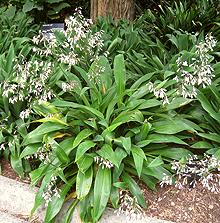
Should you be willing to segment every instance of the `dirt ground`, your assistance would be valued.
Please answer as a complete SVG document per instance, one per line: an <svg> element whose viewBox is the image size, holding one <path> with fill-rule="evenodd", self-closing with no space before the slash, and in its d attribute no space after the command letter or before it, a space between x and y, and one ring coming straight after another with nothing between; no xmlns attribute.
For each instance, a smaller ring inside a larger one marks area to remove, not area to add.
<svg viewBox="0 0 220 223"><path fill-rule="evenodd" d="M205 189L201 185L197 185L197 187L193 189L178 189L173 186L167 186L162 189L159 185L157 188L157 192L153 192L146 188L143 189L146 200L148 202L149 206L146 211L146 215L166 220L169 220L180 223L220 223L220 194L215 194Z"/></svg>
<svg viewBox="0 0 220 223"><path fill-rule="evenodd" d="M184 189L180 190L172 186L167 186L162 188L158 185L156 193L148 189L148 188L141 184L141 187L144 193L147 202L149 206L145 213L150 217L155 217L160 219L169 220L178 223L220 223L220 193L217 194L210 192L199 185L194 189ZM30 181L27 179L20 179L10 166L8 162L1 159L2 175L22 182L28 183Z"/></svg>
<svg viewBox="0 0 220 223"><path fill-rule="evenodd" d="M10 165L10 163L4 159L0 159L1 171L1 175L5 176L12 179L19 181L19 182L30 183L30 179L27 177L23 179L20 178L12 168Z"/></svg>

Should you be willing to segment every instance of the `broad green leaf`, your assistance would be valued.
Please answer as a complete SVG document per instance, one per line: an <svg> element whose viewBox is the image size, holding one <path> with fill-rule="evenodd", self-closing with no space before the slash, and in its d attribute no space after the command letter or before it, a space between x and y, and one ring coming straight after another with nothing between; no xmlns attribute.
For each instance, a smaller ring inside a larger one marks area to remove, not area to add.
<svg viewBox="0 0 220 223"><path fill-rule="evenodd" d="M87 140L84 142L80 143L77 149L75 162L77 162L77 160L78 160L83 156L86 151L88 151L88 150L96 145L94 142Z"/></svg>
<svg viewBox="0 0 220 223"><path fill-rule="evenodd" d="M132 194L132 195L136 197L139 204L144 208L148 207L147 206L145 200L145 199L142 192L141 191L140 187L138 185L135 181L135 180L131 178L128 174L124 172L122 175L122 178L125 183L127 183L129 189Z"/></svg>
<svg viewBox="0 0 220 223"><path fill-rule="evenodd" d="M77 147L81 142L90 136L90 135L94 132L89 129L83 129L76 137L73 143L73 147L72 147L73 149Z"/></svg>
<svg viewBox="0 0 220 223"><path fill-rule="evenodd" d="M64 164L65 164L69 162L70 160L69 158L63 149L56 141L49 137L48 138L48 142L51 146L57 157L63 165Z"/></svg>
<svg viewBox="0 0 220 223"><path fill-rule="evenodd" d="M65 184L61 190L60 195L60 197L56 196L53 196L52 201L50 201L46 210L46 212L44 222L46 223L50 223L59 212L62 207L65 200L65 198L67 194L71 188L71 186L75 183L76 179L76 177L73 177L69 182L69 184Z"/></svg>
<svg viewBox="0 0 220 223"><path fill-rule="evenodd" d="M118 166L120 166L122 162L122 161L126 156L127 158L127 153L122 149L119 147L117 147L115 151L115 158L117 161Z"/></svg>
<svg viewBox="0 0 220 223"><path fill-rule="evenodd" d="M187 145L187 143L186 143L177 137L173 135L156 134L150 134L147 139L151 141L151 143L174 143L178 144Z"/></svg>
<svg viewBox="0 0 220 223"><path fill-rule="evenodd" d="M170 110L178 108L186 105L193 101L192 99L188 99L181 97L180 98L176 98L169 103L171 104L168 104L165 108L165 110Z"/></svg>
<svg viewBox="0 0 220 223"><path fill-rule="evenodd" d="M198 133L198 135L204 138L215 142L220 143L220 135L215 133Z"/></svg>
<svg viewBox="0 0 220 223"><path fill-rule="evenodd" d="M91 107L86 106L79 104L67 101L59 100L57 100L53 102L53 106L54 105L58 107L64 107L76 109L80 109L94 115L100 119L104 119L104 118L103 114L99 111Z"/></svg>
<svg viewBox="0 0 220 223"><path fill-rule="evenodd" d="M83 173L80 171L78 172L76 180L76 190L77 198L80 200L86 197L90 190L92 184L93 176L93 168L91 167L84 173Z"/></svg>
<svg viewBox="0 0 220 223"><path fill-rule="evenodd" d="M156 178L149 176L148 176L144 174L142 174L141 177L141 179L151 190L156 191L156 185L158 181Z"/></svg>
<svg viewBox="0 0 220 223"><path fill-rule="evenodd" d="M141 110L154 107L162 105L161 104L161 102L156 99L149 99L147 100L140 105L138 107L139 110Z"/></svg>
<svg viewBox="0 0 220 223"><path fill-rule="evenodd" d="M117 123L124 123L133 121L134 122L143 122L144 120L143 113L138 110L134 110L136 111L128 111L120 113L113 121L112 124L113 125Z"/></svg>
<svg viewBox="0 0 220 223"><path fill-rule="evenodd" d="M44 200L42 196L43 193L46 188L46 187L49 183L53 174L53 171L47 171L47 172L43 178L41 185L37 192L35 196L35 199L34 206L31 211L31 216L32 216L39 206L43 204ZM45 166L41 167L36 170L32 171L32 174L31 179L40 179L40 177L45 169ZM36 182L34 183L35 185L36 183ZM33 181L31 182L33 183Z"/></svg>
<svg viewBox="0 0 220 223"><path fill-rule="evenodd" d="M14 48L14 46L12 42L8 51L8 53L6 59L6 65L5 70L8 74L12 71L13 67L13 63L15 55Z"/></svg>
<svg viewBox="0 0 220 223"><path fill-rule="evenodd" d="M207 111L209 115L213 118L219 123L220 123L220 114L216 112L215 111L209 101L202 92L198 92L200 93L197 96L197 98L200 102L203 108Z"/></svg>
<svg viewBox="0 0 220 223"><path fill-rule="evenodd" d="M146 157L142 149L138 147L133 146L131 149L135 165L139 178L141 175L142 170L143 166L143 162L145 158L146 160Z"/></svg>
<svg viewBox="0 0 220 223"><path fill-rule="evenodd" d="M85 154L83 157L76 162L80 171L83 173L85 173L89 168L92 164L93 163L93 159L92 157Z"/></svg>
<svg viewBox="0 0 220 223"><path fill-rule="evenodd" d="M103 93L101 94L105 94L110 87L111 87L112 83L112 71L111 67L107 58L103 56L100 56L98 61L98 65L99 67L103 67L104 71L100 74L100 82L101 80L100 87L100 91Z"/></svg>
<svg viewBox="0 0 220 223"><path fill-rule="evenodd" d="M27 13L28 12L32 10L33 10L34 6L34 2L28 1L27 0L23 6L23 12Z"/></svg>
<svg viewBox="0 0 220 223"><path fill-rule="evenodd" d="M114 60L114 74L116 86L118 98L118 105L121 105L122 103L125 90L126 76L125 65L124 61L124 57L121 53L120 55L117 55Z"/></svg>
<svg viewBox="0 0 220 223"><path fill-rule="evenodd" d="M37 121L33 121L33 123L36 122L42 122L43 123L48 122L52 122L64 125L68 126L68 124L57 117L51 116L53 117L48 117L36 120Z"/></svg>
<svg viewBox="0 0 220 223"><path fill-rule="evenodd" d="M97 222L101 216L105 209L110 196L112 180L111 179L111 170L106 168L102 169L103 168L99 168L96 175L94 187L94 193L93 210L93 214L92 212L94 222Z"/></svg>
<svg viewBox="0 0 220 223"><path fill-rule="evenodd" d="M123 148L125 149L128 154L130 154L131 148L131 138L129 137L120 137L120 140L121 138Z"/></svg>
<svg viewBox="0 0 220 223"><path fill-rule="evenodd" d="M190 155L192 155L192 151L191 153L189 150L181 148L170 148L164 149L166 148L162 149L161 149L148 152L144 153L147 155L149 154L154 155L158 155L172 159L176 160L180 160L181 158L186 157Z"/></svg>
<svg viewBox="0 0 220 223"><path fill-rule="evenodd" d="M110 161L112 163L117 167L119 168L120 163L119 165L117 158L116 159L116 155L111 146L107 144L104 144L101 149L96 152L99 155L105 159Z"/></svg>
<svg viewBox="0 0 220 223"><path fill-rule="evenodd" d="M146 167L144 164L143 169L142 173L144 174L147 175L154 177L159 180L161 181L164 177L164 174L169 175L171 175L169 171L162 166L152 167Z"/></svg>
<svg viewBox="0 0 220 223"><path fill-rule="evenodd" d="M212 147L214 146L209 143L205 141L201 141L194 143L191 147L195 149L209 149L214 148Z"/></svg>
<svg viewBox="0 0 220 223"><path fill-rule="evenodd" d="M25 147L25 148L20 155L20 159L21 159L27 156L36 154L38 150L41 146L41 144L37 143L39 144L32 144Z"/></svg>
<svg viewBox="0 0 220 223"><path fill-rule="evenodd" d="M56 123L48 122L46 122L37 127L36 129L31 132L24 138L23 145L26 145L35 143L42 142L43 136L48 133L60 130L65 130L67 127L64 125Z"/></svg>
<svg viewBox="0 0 220 223"><path fill-rule="evenodd" d="M145 121L140 128L140 133L135 136L135 140L138 141L138 142L146 139L150 130L152 126L150 123Z"/></svg>
<svg viewBox="0 0 220 223"><path fill-rule="evenodd" d="M24 175L24 171L22 163L22 160L17 156L15 156L11 154L10 158L10 162L12 167L16 172L19 176L23 176Z"/></svg>
<svg viewBox="0 0 220 223"><path fill-rule="evenodd" d="M180 119L174 119L170 120L166 120L160 121L153 123L153 127L155 128L155 132L163 134L175 134L182 131L186 130L190 131L195 132L195 130L189 126Z"/></svg>
<svg viewBox="0 0 220 223"><path fill-rule="evenodd" d="M157 157L153 160L152 160L148 166L148 167L153 168L151 167L156 167L160 166L164 163L162 159L160 158L162 157Z"/></svg>

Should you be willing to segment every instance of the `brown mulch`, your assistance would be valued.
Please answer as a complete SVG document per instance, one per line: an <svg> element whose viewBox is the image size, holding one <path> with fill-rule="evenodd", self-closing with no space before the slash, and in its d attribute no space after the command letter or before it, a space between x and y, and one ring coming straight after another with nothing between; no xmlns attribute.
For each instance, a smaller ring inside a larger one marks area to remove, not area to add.
<svg viewBox="0 0 220 223"><path fill-rule="evenodd" d="M148 208L145 212L147 216L161 219L168 220L179 223L220 223L220 193L216 194L204 189L201 185L197 185L195 189L184 189L180 190L172 186L168 186L161 188L159 185L156 192L153 192L146 187L144 185L140 184L148 204ZM18 181L28 183L30 182L28 178L22 179L15 173L11 167L9 162L4 159L0 159L0 163L2 170L2 175Z"/></svg>
<svg viewBox="0 0 220 223"><path fill-rule="evenodd" d="M162 189L159 185L157 188L157 192L153 192L145 187L143 190L146 200L149 206L146 211L146 215L149 216L180 223L220 223L220 193L216 194L209 191L201 186L203 185L197 185L196 189L178 189L173 186L167 186Z"/></svg>
<svg viewBox="0 0 220 223"><path fill-rule="evenodd" d="M14 171L10 165L9 161L8 161L3 158L0 159L1 171L1 175L2 175L11 179L13 179L20 182L26 183L30 183L30 179L27 177L23 178L23 179L19 177L15 171Z"/></svg>

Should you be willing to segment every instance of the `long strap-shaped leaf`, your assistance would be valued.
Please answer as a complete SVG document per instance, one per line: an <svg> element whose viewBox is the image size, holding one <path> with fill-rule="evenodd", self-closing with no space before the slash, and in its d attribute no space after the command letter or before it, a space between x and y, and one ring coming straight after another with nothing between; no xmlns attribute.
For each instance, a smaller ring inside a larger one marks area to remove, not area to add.
<svg viewBox="0 0 220 223"><path fill-rule="evenodd" d="M126 76L125 65L124 61L124 57L121 53L120 55L117 55L114 60L114 73L116 86L118 98L118 105L121 105L122 103L123 98L125 90Z"/></svg>
<svg viewBox="0 0 220 223"><path fill-rule="evenodd" d="M96 222L97 222L101 216L106 207L107 203L109 199L111 188L111 170L106 168L103 169L100 167L97 172L95 181L94 190L94 198L93 221Z"/></svg>
<svg viewBox="0 0 220 223"><path fill-rule="evenodd" d="M79 104L71 102L61 100L57 100L53 103L55 106L62 107L67 107L77 109L81 109L83 110L91 113L100 119L104 119L104 118L103 114L99 111L91 107L86 106Z"/></svg>

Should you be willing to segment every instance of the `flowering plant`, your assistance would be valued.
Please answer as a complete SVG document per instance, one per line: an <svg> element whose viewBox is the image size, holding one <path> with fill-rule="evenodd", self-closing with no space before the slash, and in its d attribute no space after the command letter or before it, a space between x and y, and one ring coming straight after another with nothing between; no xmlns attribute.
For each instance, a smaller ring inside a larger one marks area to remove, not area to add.
<svg viewBox="0 0 220 223"><path fill-rule="evenodd" d="M81 218L85 221L98 221L106 207L109 200L115 209L120 203L123 207L118 211L123 213L124 205L119 193L120 189L130 190L133 198L125 199L134 204L139 203L136 207L129 209L140 217L142 207L146 207L140 188L131 175L135 175L145 182L150 188L155 189L156 182L162 179L164 173L170 174L164 166L163 158L167 160L178 159L191 153L186 148L189 145L178 137L178 133L189 130L195 132L194 125L183 117L176 115L170 120L167 116L160 97L155 98L155 93L150 90L146 80L147 75L140 80L136 81L133 85L128 87L126 79L125 61L123 55L117 55L114 60L113 71L106 57L101 56L93 62L88 72L77 66L73 67L78 78L72 87L65 86L65 92L61 93L62 98L54 100L53 104L43 103L37 110L45 117L37 121L43 123L26 136L23 143L24 148L20 158L33 159L37 158L41 159L41 165L31 173L32 183L35 184L43 178L42 184L36 197L34 211L45 202L48 206L44 222L49 222L57 215L66 197L71 197L71 187L76 193L76 199L73 203L73 209L78 202L80 208ZM182 106L182 101L175 101L166 106L178 108ZM50 105L52 113L48 114L41 111L47 109ZM52 180L54 185L48 189L47 184ZM165 113L157 118L157 110ZM69 211L64 219L69 219L71 214ZM52 190L59 185L59 192ZM165 82L157 85L159 90ZM172 144L179 145L176 149ZM58 177L54 183L54 177Z"/></svg>

